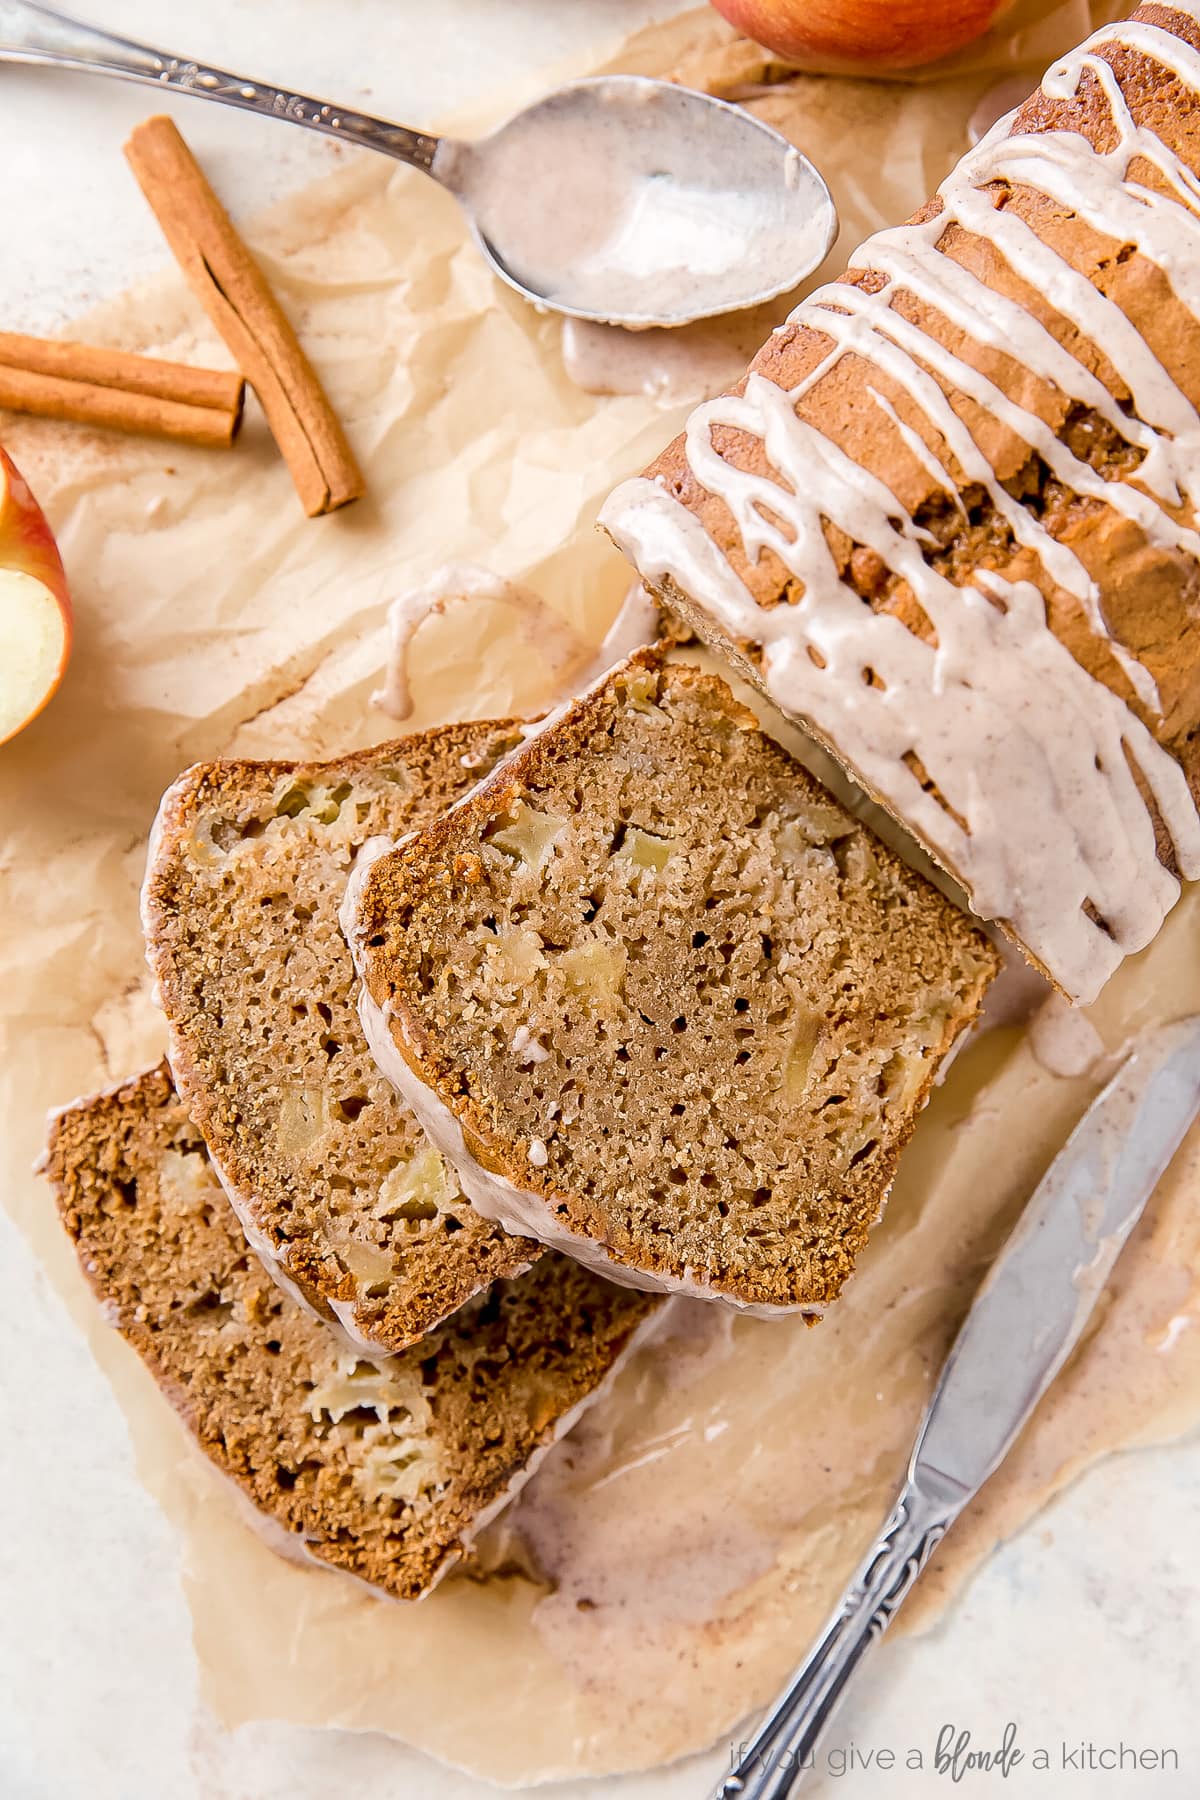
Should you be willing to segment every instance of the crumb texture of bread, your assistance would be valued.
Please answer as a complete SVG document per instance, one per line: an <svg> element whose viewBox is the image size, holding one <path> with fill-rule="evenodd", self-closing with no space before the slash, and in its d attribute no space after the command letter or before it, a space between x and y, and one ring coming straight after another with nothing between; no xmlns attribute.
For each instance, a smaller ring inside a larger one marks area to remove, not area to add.
<svg viewBox="0 0 1200 1800"><path fill-rule="evenodd" d="M1195 282L1200 154L1200 24L1193 12L1147 4L1058 63L1006 129L969 153L914 220L865 241L845 277L808 295L731 393L704 404L643 477L616 490L601 516L649 586L714 648L807 728L961 881L980 915L997 920L1071 998L1091 1000L1122 958L1151 941L1185 880L1200 875L1200 489L1194 450L1200 402L1200 291Z"/></svg>
<svg viewBox="0 0 1200 1800"><path fill-rule="evenodd" d="M354 1354L331 1329L276 1287L253 1255L163 1065L108 1094L77 1103L53 1118L47 1162L63 1222L89 1281L108 1316L139 1353L210 1459L308 1554L403 1599L417 1598L456 1559L481 1516L498 1507L529 1466L604 1382L656 1302L596 1279L566 1259L546 1255L523 1277L498 1282L411 1351L395 1357Z"/></svg>
<svg viewBox="0 0 1200 1800"><path fill-rule="evenodd" d="M364 841L379 834L394 840L438 816L521 740L517 726L482 723L441 728L327 764L219 761L189 770L167 794L160 813L143 900L148 953L170 1029L170 1058L179 1089L259 1253L325 1317L337 1316L356 1342L401 1350L496 1278L517 1274L539 1250L483 1221L463 1197L456 1179L373 1064L355 1012L355 973L336 917L348 874Z"/></svg>
<svg viewBox="0 0 1200 1800"><path fill-rule="evenodd" d="M456 1116L472 1161L536 1200L546 1239L563 1248L559 1230L603 1249L615 1273L750 1306L819 1308L836 1296L884 1203L898 1158L945 1053L975 1012L997 965L993 948L939 892L904 866L765 733L718 679L644 651L537 737L461 808L372 866L361 885L352 942L370 1000L390 1024L391 1042L425 1087Z"/></svg>

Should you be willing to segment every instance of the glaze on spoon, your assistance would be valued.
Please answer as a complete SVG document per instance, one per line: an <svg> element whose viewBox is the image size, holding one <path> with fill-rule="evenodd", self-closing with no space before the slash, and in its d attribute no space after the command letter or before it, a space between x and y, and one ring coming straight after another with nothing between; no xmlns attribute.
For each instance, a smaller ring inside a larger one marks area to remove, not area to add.
<svg viewBox="0 0 1200 1800"><path fill-rule="evenodd" d="M792 289L822 261L836 234L836 212L818 170L780 134L737 107L664 81L626 75L571 82L523 110L489 136L472 143L446 139L257 82L99 30L27 0L0 0L0 61L35 63L119 77L291 122L360 147L375 149L434 177L460 200L482 252L502 279L540 307L579 318L637 326L672 325L750 306Z"/></svg>

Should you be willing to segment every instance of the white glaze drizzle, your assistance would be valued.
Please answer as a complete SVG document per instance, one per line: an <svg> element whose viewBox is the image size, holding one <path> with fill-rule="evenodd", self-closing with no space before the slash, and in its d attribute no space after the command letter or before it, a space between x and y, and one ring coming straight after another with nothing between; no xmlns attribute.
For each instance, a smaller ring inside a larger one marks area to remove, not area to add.
<svg viewBox="0 0 1200 1800"><path fill-rule="evenodd" d="M893 425L916 460L924 466L934 482L946 495L965 520L967 515L961 496L952 477L942 461L925 441L899 414L890 399L873 387L869 387L870 396Z"/></svg>
<svg viewBox="0 0 1200 1800"><path fill-rule="evenodd" d="M534 592L472 563L441 566L425 583L402 594L388 607L389 654L382 687L371 695L372 704L402 721L415 710L409 682L409 662L412 642L425 621L442 614L451 606L478 600L503 606L515 612L521 633L532 650L543 657L555 677L574 664L586 652L578 633Z"/></svg>
<svg viewBox="0 0 1200 1800"><path fill-rule="evenodd" d="M547 703L574 696L638 648L656 641L659 607L639 581L632 582L599 648L590 656L585 638L536 593L473 564L449 564L436 571L426 583L402 594L390 604L388 615L389 653L382 686L371 695L372 704L399 720L407 719L414 709L409 666L413 641L426 620L444 614L450 606L479 601L505 606L516 614L521 635L545 666L554 687Z"/></svg>
<svg viewBox="0 0 1200 1800"><path fill-rule="evenodd" d="M1096 585L1077 556L1006 491L941 382L1028 443L1069 491L1100 500L1137 524L1150 542L1200 557L1200 535L1168 510L1200 500L1200 417L1122 311L1018 218L977 189L999 178L1036 189L1161 267L1179 300L1200 313L1200 183L1169 147L1132 119L1110 66L1093 52L1105 43L1126 43L1200 92L1200 54L1169 32L1143 25L1105 29L1051 70L1043 85L1050 97L1072 96L1085 69L1098 80L1111 108L1116 142L1100 153L1079 133L1053 131L1008 138L1006 120L943 183L936 217L872 237L855 263L887 278L875 294L841 283L817 290L791 317L833 339L831 351L789 392L752 373L743 392L696 408L686 431L687 458L698 481L729 507L750 564L769 549L799 582L800 599L762 609L697 519L656 483L628 482L611 497L601 518L651 583L669 576L738 640L761 645L764 685L782 709L807 722L961 879L980 914L1002 919L1073 997L1091 999L1123 957L1151 940L1178 894L1178 882L1158 863L1152 819L1130 768L1136 766L1171 836L1183 876L1200 875L1200 822L1181 769L1124 702L1077 664L1048 627L1044 597L1035 585L980 571L961 589L926 564L921 547L930 541L887 487L795 411L798 401L848 352L865 359L911 400L966 481L983 487L1017 543L1031 550L1052 582L1077 598L1095 634L1106 639L1144 705L1158 709L1151 673L1110 636ZM979 343L1001 351L1101 417L1142 455L1131 480L1107 480L1068 448L1044 421L891 305L897 292L909 292ZM1076 323L1128 385L1137 415L1128 417L1092 372L1042 324L935 247L953 223L992 244L1018 275ZM927 643L886 613L873 613L841 579L824 533L830 521L907 583L934 630ZM873 387L871 395L935 483L958 500L940 453ZM732 427L761 441L772 475L751 474L730 465L713 444L714 427ZM1168 194L1128 179L1135 158L1152 164ZM932 797L909 765L915 756L947 804Z"/></svg>

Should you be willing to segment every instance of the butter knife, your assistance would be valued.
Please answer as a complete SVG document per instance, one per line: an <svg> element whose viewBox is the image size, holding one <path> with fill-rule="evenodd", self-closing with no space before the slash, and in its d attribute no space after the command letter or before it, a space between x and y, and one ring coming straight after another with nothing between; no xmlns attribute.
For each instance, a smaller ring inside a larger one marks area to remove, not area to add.
<svg viewBox="0 0 1200 1800"><path fill-rule="evenodd" d="M997 1467L1071 1352L1145 1204L1200 1109L1200 1015L1145 1033L1073 1132L1028 1202L1012 1235L985 1278L950 1353L917 1436L904 1486L886 1523L819 1638L741 1758L717 1789L713 1800L780 1800L792 1791L808 1764L868 1647L881 1636L950 1525Z"/></svg>

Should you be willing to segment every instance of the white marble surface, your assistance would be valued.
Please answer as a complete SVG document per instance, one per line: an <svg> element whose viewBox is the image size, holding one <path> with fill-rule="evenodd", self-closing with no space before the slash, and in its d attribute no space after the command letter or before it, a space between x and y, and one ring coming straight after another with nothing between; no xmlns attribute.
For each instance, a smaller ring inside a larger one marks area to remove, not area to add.
<svg viewBox="0 0 1200 1800"><path fill-rule="evenodd" d="M387 1742L262 1724L226 1735L199 1706L175 1540L135 1477L122 1417L66 1313L0 1211L0 1440L4 1447L0 1502L0 1800L315 1800L333 1790L364 1800L471 1800L493 1791ZM900 1767L826 1776L807 1791L880 1800L956 1791L927 1767L938 1727L952 1721L991 1748L1011 1718L1023 1748L1050 1747L1052 1770L966 1776L957 1792L1020 1797L1143 1795L1179 1800L1200 1793L1200 1719L1192 1675L1200 1660L1195 1522L1200 1513L1200 1441L1108 1462L994 1558L944 1625L924 1641L887 1644L864 1676L834 1737L863 1754L891 1747ZM172 0L93 0L93 15L116 29L420 124L528 68L603 42L670 4L633 0L322 0ZM0 318L9 329L50 329L162 262L161 240L118 155L125 131L147 111L145 91L96 81L0 68L0 117L4 131L4 253L0 260ZM234 170L248 212L326 168L335 152L321 139L184 101L190 138L215 171ZM1060 1746L1084 1741L1176 1749L1179 1772L1107 1773L1062 1767ZM722 1753L700 1763L619 1785L620 1800L677 1800L703 1794ZM542 1792L567 1800L601 1791L584 1784ZM924 1751L924 1773L903 1772L908 1747Z"/></svg>

